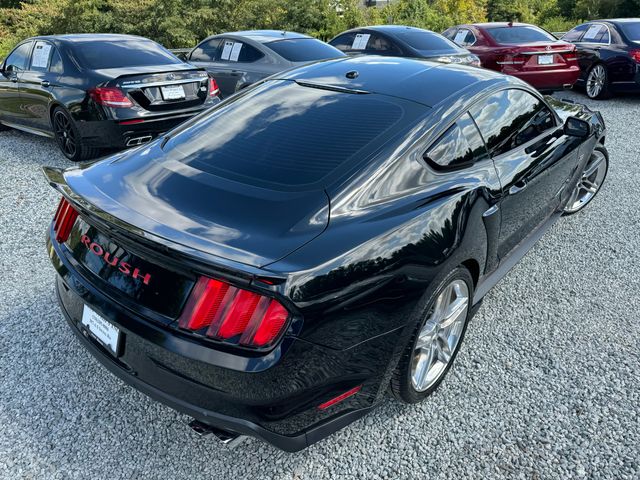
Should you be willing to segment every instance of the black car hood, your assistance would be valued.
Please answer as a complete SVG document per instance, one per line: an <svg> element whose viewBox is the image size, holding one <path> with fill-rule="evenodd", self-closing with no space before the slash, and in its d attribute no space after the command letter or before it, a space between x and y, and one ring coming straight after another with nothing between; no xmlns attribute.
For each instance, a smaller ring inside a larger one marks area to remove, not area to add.
<svg viewBox="0 0 640 480"><path fill-rule="evenodd" d="M84 167L64 171L64 179L69 188L85 201L121 221L166 240L226 259L256 267L262 267L282 258L322 233L327 225L329 216L329 202L324 190L298 192L269 190L227 180L165 158L158 141L148 146L124 153Z"/></svg>

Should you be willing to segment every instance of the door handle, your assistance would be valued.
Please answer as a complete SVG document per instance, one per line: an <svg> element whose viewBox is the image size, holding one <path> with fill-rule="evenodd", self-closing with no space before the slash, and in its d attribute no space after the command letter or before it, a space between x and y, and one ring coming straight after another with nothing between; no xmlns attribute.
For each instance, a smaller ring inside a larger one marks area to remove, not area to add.
<svg viewBox="0 0 640 480"><path fill-rule="evenodd" d="M510 195L515 195L521 192L526 189L527 185L527 181L520 181L510 187L509 192Z"/></svg>
<svg viewBox="0 0 640 480"><path fill-rule="evenodd" d="M50 86L50 82L46 80L45 80L41 82L41 85L46 88Z"/></svg>

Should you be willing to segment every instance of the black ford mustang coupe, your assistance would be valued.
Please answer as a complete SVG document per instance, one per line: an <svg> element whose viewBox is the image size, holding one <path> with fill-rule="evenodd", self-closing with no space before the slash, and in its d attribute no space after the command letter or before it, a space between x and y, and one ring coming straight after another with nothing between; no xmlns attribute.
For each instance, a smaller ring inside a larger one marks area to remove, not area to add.
<svg viewBox="0 0 640 480"><path fill-rule="evenodd" d="M0 65L0 130L10 127L39 135L55 138L65 156L73 161L85 160L99 155L102 149L121 149L146 143L219 101L217 85L204 69L188 65L158 44L145 38L127 35L101 34L78 34L36 37L21 42Z"/></svg>
<svg viewBox="0 0 640 480"><path fill-rule="evenodd" d="M149 144L90 165L63 170L44 168L49 182L63 197L49 230L48 250L57 274L56 287L63 312L82 344L117 376L152 397L194 418L193 427L229 438L249 434L291 451L302 449L369 412L389 389L403 402L418 402L435 390L451 366L469 322L486 292L518 261L561 214L579 212L597 193L609 167L602 116L582 106L545 98L522 81L487 70L405 59L361 56L315 63L258 83Z"/></svg>

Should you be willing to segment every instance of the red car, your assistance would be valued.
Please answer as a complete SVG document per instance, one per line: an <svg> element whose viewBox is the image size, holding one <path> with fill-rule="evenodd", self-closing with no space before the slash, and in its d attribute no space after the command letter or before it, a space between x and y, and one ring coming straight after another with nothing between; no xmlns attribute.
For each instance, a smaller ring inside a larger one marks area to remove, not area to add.
<svg viewBox="0 0 640 480"><path fill-rule="evenodd" d="M483 67L518 77L540 90L550 91L573 87L580 74L575 45L557 39L548 32L536 26L522 23L500 23L496 22L454 26L446 30L443 35L478 56Z"/></svg>

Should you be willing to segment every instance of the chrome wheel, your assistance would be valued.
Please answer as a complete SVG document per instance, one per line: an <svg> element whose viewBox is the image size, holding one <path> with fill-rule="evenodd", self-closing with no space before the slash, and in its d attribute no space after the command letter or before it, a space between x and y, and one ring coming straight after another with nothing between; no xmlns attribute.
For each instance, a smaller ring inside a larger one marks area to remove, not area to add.
<svg viewBox="0 0 640 480"><path fill-rule="evenodd" d="M424 392L437 383L445 372L459 344L466 322L469 305L469 289L466 283L462 280L457 279L448 284L442 291L435 301L426 321L419 333L414 349L411 367L411 380L413 388L419 392Z"/></svg>
<svg viewBox="0 0 640 480"><path fill-rule="evenodd" d="M594 150L586 166L584 171L564 209L565 213L575 213L581 209L594 197L601 187L607 172L607 159L604 153L598 150Z"/></svg>
<svg viewBox="0 0 640 480"><path fill-rule="evenodd" d="M606 71L604 65L596 65L589 73L586 84L586 89L587 93L590 98L595 98L599 96L603 91L605 87L606 83Z"/></svg>
<svg viewBox="0 0 640 480"><path fill-rule="evenodd" d="M63 152L70 158L75 156L77 152L77 145L75 133L70 119L61 111L56 111L54 115L54 126L57 140Z"/></svg>

